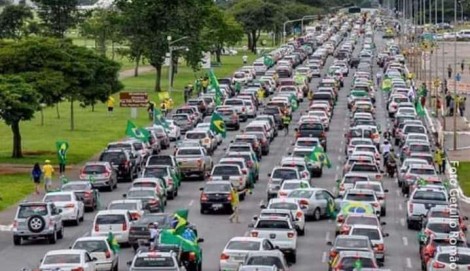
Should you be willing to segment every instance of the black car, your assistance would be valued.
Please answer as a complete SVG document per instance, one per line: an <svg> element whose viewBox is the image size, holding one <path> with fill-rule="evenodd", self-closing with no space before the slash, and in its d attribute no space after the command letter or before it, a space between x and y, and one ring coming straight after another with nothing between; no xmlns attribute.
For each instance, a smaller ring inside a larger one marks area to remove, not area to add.
<svg viewBox="0 0 470 271"><path fill-rule="evenodd" d="M200 201L200 213L203 214L207 213L209 211L213 211L215 212L220 211L231 214L233 211L231 203L231 197L233 188L230 181L210 181L202 188L200 188L201 192Z"/></svg>
<svg viewBox="0 0 470 271"><path fill-rule="evenodd" d="M141 218L133 223L130 228L129 235L129 241L130 245L132 245L134 249L137 249L139 240L144 240L148 241L150 238L150 233L148 227L149 223L158 223L158 229L163 230L161 229L166 229L170 228L170 224L172 219L171 214L165 213L145 213Z"/></svg>
<svg viewBox="0 0 470 271"><path fill-rule="evenodd" d="M123 149L108 149L101 153L99 160L105 162L109 162L116 171L117 173L117 177L118 181L132 181L133 177L137 177L138 172L134 161L130 157L129 152Z"/></svg>

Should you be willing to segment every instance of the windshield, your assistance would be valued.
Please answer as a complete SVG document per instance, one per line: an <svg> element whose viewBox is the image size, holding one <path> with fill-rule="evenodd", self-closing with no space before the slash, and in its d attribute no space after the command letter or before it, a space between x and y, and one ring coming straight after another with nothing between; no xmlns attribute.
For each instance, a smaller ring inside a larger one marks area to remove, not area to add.
<svg viewBox="0 0 470 271"><path fill-rule="evenodd" d="M227 105L238 105L236 106L244 105L244 104L243 100L226 100L224 104Z"/></svg>
<svg viewBox="0 0 470 271"><path fill-rule="evenodd" d="M452 224L450 223L428 223L427 228L432 231L436 233L445 233L447 234L452 232L456 232L460 231L459 226L457 222L455 225L452 225L456 227L451 227Z"/></svg>
<svg viewBox="0 0 470 271"><path fill-rule="evenodd" d="M199 149L179 149L177 153L177 155L194 155L198 156L202 155L201 150Z"/></svg>
<svg viewBox="0 0 470 271"><path fill-rule="evenodd" d="M378 240L382 239L380 237L379 231L376 229L357 228L356 228L355 227L351 233L351 235L355 235L366 236L372 241L373 240Z"/></svg>
<svg viewBox="0 0 470 271"><path fill-rule="evenodd" d="M126 203L122 202L124 203L112 203L108 206L108 210L137 210L137 204L135 203Z"/></svg>
<svg viewBox="0 0 470 271"><path fill-rule="evenodd" d="M109 162L115 164L119 164L126 160L126 156L124 153L120 152L106 152L102 154L100 158L100 161L104 161Z"/></svg>
<svg viewBox="0 0 470 271"><path fill-rule="evenodd" d="M59 195L46 195L43 201L46 202L67 202L72 200L71 195L66 194L63 194Z"/></svg>
<svg viewBox="0 0 470 271"><path fill-rule="evenodd" d="M153 167L148 167L144 169L143 177L146 178L153 178L164 177L168 175L167 168Z"/></svg>
<svg viewBox="0 0 470 271"><path fill-rule="evenodd" d="M85 182L82 184L75 183L71 184L66 184L63 186L61 188L62 191L71 191L84 190L88 190L89 188L89 184L86 182Z"/></svg>
<svg viewBox="0 0 470 271"><path fill-rule="evenodd" d="M155 192L152 190L131 190L133 191L129 191L127 195L128 198L138 198L153 197L155 196Z"/></svg>
<svg viewBox="0 0 470 271"><path fill-rule="evenodd" d="M280 202L278 203L274 203L270 204L268 208L271 209L276 209L293 210L297 210L298 208L298 206L294 203L284 202Z"/></svg>
<svg viewBox="0 0 470 271"><path fill-rule="evenodd" d="M99 225L103 224L107 225L112 224L125 224L126 222L125 216L123 215L99 215L97 218L95 223Z"/></svg>
<svg viewBox="0 0 470 271"><path fill-rule="evenodd" d="M431 152L430 146L421 144L413 144L412 146L411 144L409 150L412 152Z"/></svg>
<svg viewBox="0 0 470 271"><path fill-rule="evenodd" d="M220 192L227 193L231 191L231 187L230 184L214 184L208 183L204 188L204 192L211 193L215 193Z"/></svg>
<svg viewBox="0 0 470 271"><path fill-rule="evenodd" d="M81 259L80 254L57 254L55 255L47 255L43 262L44 265L61 264L79 264L81 263Z"/></svg>
<svg viewBox="0 0 470 271"><path fill-rule="evenodd" d="M292 179L298 179L297 173L295 170L283 169L276 169L270 178L275 179L289 180Z"/></svg>
<svg viewBox="0 0 470 271"><path fill-rule="evenodd" d="M369 225L374 226L378 225L377 220L376 218L360 216L348 216L345 223L348 225L353 225L357 224L364 225Z"/></svg>
<svg viewBox="0 0 470 271"><path fill-rule="evenodd" d="M414 194L413 199L414 200L422 200L441 201L445 201L447 200L446 196L444 192L432 191L418 191Z"/></svg>
<svg viewBox="0 0 470 271"><path fill-rule="evenodd" d="M283 270L284 267L281 261L278 257L270 256L256 256L254 257L250 257L246 263L247 265L266 266L271 266L275 265L278 269Z"/></svg>
<svg viewBox="0 0 470 271"><path fill-rule="evenodd" d="M218 166L214 168L212 175L215 176L239 176L240 174L239 168L235 166L231 166L225 165L227 166Z"/></svg>
<svg viewBox="0 0 470 271"><path fill-rule="evenodd" d="M82 172L84 174L100 174L106 172L106 167L102 165L86 165Z"/></svg>
<svg viewBox="0 0 470 271"><path fill-rule="evenodd" d="M346 200L353 201L375 201L375 197L374 194L368 194L360 193L362 194L356 193L348 193L345 198Z"/></svg>
<svg viewBox="0 0 470 271"><path fill-rule="evenodd" d="M260 242L246 241L232 241L227 245L226 249L233 250L253 251L258 251L260 248Z"/></svg>
<svg viewBox="0 0 470 271"><path fill-rule="evenodd" d="M379 173L379 171L376 165L370 164L354 164L352 167L351 171L358 172L374 172Z"/></svg>
<svg viewBox="0 0 470 271"><path fill-rule="evenodd" d="M341 266L342 266L341 270L348 271L352 271L355 269L356 263L359 260L361 263L362 268L374 268L376 267L373 262L370 258L359 258L355 256L353 257L348 257L342 258L341 262Z"/></svg>
<svg viewBox="0 0 470 271"><path fill-rule="evenodd" d="M202 133L190 132L191 133L186 133L186 139L204 139L206 137L206 133Z"/></svg>
<svg viewBox="0 0 470 271"><path fill-rule="evenodd" d="M91 240L87 241L77 241L74 246L73 249L81 249L85 250L90 253L99 252L104 252L108 251L108 247L106 243L106 241L96 240Z"/></svg>
<svg viewBox="0 0 470 271"><path fill-rule="evenodd" d="M363 239L345 238L338 238L335 244L335 247L346 248L367 248L368 246L368 240Z"/></svg>
<svg viewBox="0 0 470 271"><path fill-rule="evenodd" d="M18 218L27 218L34 215L45 216L48 214L47 208L48 207L44 204L40 205L33 205L21 206L18 213Z"/></svg>
<svg viewBox="0 0 470 271"><path fill-rule="evenodd" d="M172 257L163 257L160 255L156 256L148 257L136 257L136 258L133 264L134 267L144 267L148 268L153 267L176 267L174 261Z"/></svg>

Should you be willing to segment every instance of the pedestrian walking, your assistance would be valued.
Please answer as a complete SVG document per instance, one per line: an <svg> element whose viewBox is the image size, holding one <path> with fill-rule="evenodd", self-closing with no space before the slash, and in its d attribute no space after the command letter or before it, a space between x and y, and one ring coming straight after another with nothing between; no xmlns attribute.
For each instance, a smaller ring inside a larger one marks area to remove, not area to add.
<svg viewBox="0 0 470 271"><path fill-rule="evenodd" d="M162 100L160 104L160 109L163 115L166 116L167 108L167 104L166 100Z"/></svg>
<svg viewBox="0 0 470 271"><path fill-rule="evenodd" d="M452 99L452 97L450 93L447 93L445 97L446 103L446 109L449 108L450 108L450 104Z"/></svg>
<svg viewBox="0 0 470 271"><path fill-rule="evenodd" d="M434 163L435 163L437 168L438 174L442 174L444 172L441 172L443 160L442 161L442 157L439 149L436 149L434 153Z"/></svg>
<svg viewBox="0 0 470 271"><path fill-rule="evenodd" d="M464 59L463 59L460 65L461 67L461 72L463 73L464 72L465 62L464 64Z"/></svg>
<svg viewBox="0 0 470 271"><path fill-rule="evenodd" d="M202 81L202 87L203 93L206 93L209 85L209 78L206 76L205 76Z"/></svg>
<svg viewBox="0 0 470 271"><path fill-rule="evenodd" d="M110 115L113 113L115 101L113 97L111 96L109 96L107 102L107 107L109 116Z"/></svg>
<svg viewBox="0 0 470 271"><path fill-rule="evenodd" d="M35 163L33 167L32 174L32 178L35 185L35 190L36 194L40 195L40 190L39 185L40 187L40 182L42 174L42 172L39 163Z"/></svg>
<svg viewBox="0 0 470 271"><path fill-rule="evenodd" d="M50 160L45 160L45 164L42 169L42 173L44 177L45 187L45 191L46 193L49 192L52 187L52 177L54 173L55 172L53 167L51 164Z"/></svg>
<svg viewBox="0 0 470 271"><path fill-rule="evenodd" d="M291 120L289 116L286 114L285 113L282 117L282 120L285 131L285 135L287 136L289 131L289 125Z"/></svg>
<svg viewBox="0 0 470 271"><path fill-rule="evenodd" d="M184 91L184 103L186 104L189 98L189 86L185 86Z"/></svg>
<svg viewBox="0 0 470 271"><path fill-rule="evenodd" d="M453 116L454 114L455 100L452 96L452 98L449 105L449 116Z"/></svg>
<svg viewBox="0 0 470 271"><path fill-rule="evenodd" d="M441 165L440 172L443 174L445 174L446 170L446 154L444 149L438 144L439 154L440 152L442 162Z"/></svg>
<svg viewBox="0 0 470 271"><path fill-rule="evenodd" d="M243 64L246 65L248 60L248 57L245 55L243 55L242 58Z"/></svg>
<svg viewBox="0 0 470 271"><path fill-rule="evenodd" d="M451 79L452 77L452 68L450 64L449 64L447 69L448 73L448 79Z"/></svg>
<svg viewBox="0 0 470 271"><path fill-rule="evenodd" d="M239 218L239 198L238 191L237 191L233 188L232 187L231 196L231 203L233 212L229 218L229 219L232 224L234 219L236 223L240 223Z"/></svg>
<svg viewBox="0 0 470 271"><path fill-rule="evenodd" d="M376 78L377 87L380 87L382 75L379 71L378 73L377 71Z"/></svg>
<svg viewBox="0 0 470 271"><path fill-rule="evenodd" d="M148 228L150 235L150 240L149 238L150 246L151 248L155 248L155 247L159 240L159 236L160 232L158 228L159 224L158 222L152 222L148 224Z"/></svg>
<svg viewBox="0 0 470 271"><path fill-rule="evenodd" d="M156 106L155 102L151 101L149 101L148 104L147 110L149 115L149 119L152 120L153 120L154 116L154 111Z"/></svg>
<svg viewBox="0 0 470 271"><path fill-rule="evenodd" d="M465 106L466 102L466 97L461 97L459 101L459 106L460 116L463 117L464 117L464 113L466 108L465 109L466 105Z"/></svg>

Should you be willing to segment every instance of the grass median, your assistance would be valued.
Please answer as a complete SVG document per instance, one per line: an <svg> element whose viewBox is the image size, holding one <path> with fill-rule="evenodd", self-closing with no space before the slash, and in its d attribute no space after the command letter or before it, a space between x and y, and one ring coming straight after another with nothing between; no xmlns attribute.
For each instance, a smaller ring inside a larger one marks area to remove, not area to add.
<svg viewBox="0 0 470 271"><path fill-rule="evenodd" d="M68 153L68 164L78 164L89 159L102 150L110 142L125 137L126 122L131 117L129 108L118 108L119 100L117 95L115 95L116 106L113 114L108 114L106 105L101 103L95 106L94 113L90 107L82 108L75 102L75 131L70 131L70 103L66 102L59 104L60 120L57 116L56 108L45 108L44 113L44 126L42 126L39 111L33 120L21 122L20 127L24 155L22 159L10 159L12 147L12 135L10 127L0 121L0 163L26 164L30 165L49 159L56 165L57 157L55 151L55 141L60 140L65 140L69 142L70 146ZM155 79L155 73L151 72L137 77L132 77L121 80L125 86L124 91L148 91L151 99L159 104L158 95L153 90ZM182 104L182 90L186 84L194 82L195 78L203 73L203 71L194 73L190 68L180 65L174 83L174 91L173 98L176 106ZM236 56L223 56L221 67L214 67L214 71L219 78L229 76L238 68L242 66L242 54L240 53ZM139 108L137 118L132 121L138 125L145 125L150 122L145 108ZM162 73L162 89L168 89L168 72L165 68ZM257 56L247 53L250 61L254 60Z"/></svg>
<svg viewBox="0 0 470 271"><path fill-rule="evenodd" d="M4 175L0 175L0 198L1 196L0 205L0 211L4 210L10 206L18 202L26 197L34 191L34 184L28 174L6 174Z"/></svg>
<svg viewBox="0 0 470 271"><path fill-rule="evenodd" d="M468 197L470 196L470 162L460 162L458 167L457 168L458 180L464 194Z"/></svg>

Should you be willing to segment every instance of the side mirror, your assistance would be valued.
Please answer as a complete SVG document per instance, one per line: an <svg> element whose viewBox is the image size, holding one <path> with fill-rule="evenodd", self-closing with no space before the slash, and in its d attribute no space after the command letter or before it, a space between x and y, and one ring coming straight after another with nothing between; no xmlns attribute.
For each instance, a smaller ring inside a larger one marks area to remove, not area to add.
<svg viewBox="0 0 470 271"><path fill-rule="evenodd" d="M268 173L267 176L270 177L271 177L271 173Z"/></svg>
<svg viewBox="0 0 470 271"><path fill-rule="evenodd" d="M256 220L254 221L258 220L258 216L253 216L253 220Z"/></svg>
<svg viewBox="0 0 470 271"><path fill-rule="evenodd" d="M128 196L126 194L122 194L122 197L125 198Z"/></svg>
<svg viewBox="0 0 470 271"><path fill-rule="evenodd" d="M389 191L390 190L386 189L385 188L384 193L388 193Z"/></svg>
<svg viewBox="0 0 470 271"><path fill-rule="evenodd" d="M382 221L381 224L383 226L387 224L385 221Z"/></svg>
<svg viewBox="0 0 470 271"><path fill-rule="evenodd" d="M266 205L265 204L261 204L260 207L262 209L266 209Z"/></svg>
<svg viewBox="0 0 470 271"><path fill-rule="evenodd" d="M248 224L248 226L249 228L253 228L255 226L253 225L255 224L252 223Z"/></svg>
<svg viewBox="0 0 470 271"><path fill-rule="evenodd" d="M389 233L385 233L384 232L383 237L389 237Z"/></svg>
<svg viewBox="0 0 470 271"><path fill-rule="evenodd" d="M385 171L384 170L380 170L381 173L383 174Z"/></svg>
<svg viewBox="0 0 470 271"><path fill-rule="evenodd" d="M469 220L468 216L464 216L463 219L464 220Z"/></svg>
<svg viewBox="0 0 470 271"><path fill-rule="evenodd" d="M326 244L326 245L331 246L333 246L333 243L330 241L329 240Z"/></svg>
<svg viewBox="0 0 470 271"><path fill-rule="evenodd" d="M132 265L132 261L128 261L126 264L128 265L126 266L131 266Z"/></svg>
<svg viewBox="0 0 470 271"><path fill-rule="evenodd" d="M202 191L205 189L202 187L200 187L199 190Z"/></svg>
<svg viewBox="0 0 470 271"><path fill-rule="evenodd" d="M198 238L197 241L199 243L203 243L204 241L204 239L202 238Z"/></svg>
<svg viewBox="0 0 470 271"><path fill-rule="evenodd" d="M338 179L337 178L336 183L340 183L341 181L342 180Z"/></svg>
<svg viewBox="0 0 470 271"><path fill-rule="evenodd" d="M303 210L308 209L308 206L306 205L302 205L299 207Z"/></svg>

